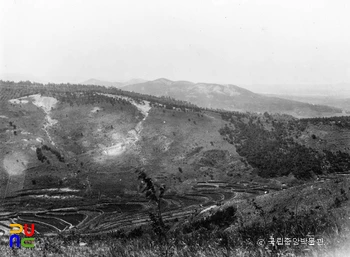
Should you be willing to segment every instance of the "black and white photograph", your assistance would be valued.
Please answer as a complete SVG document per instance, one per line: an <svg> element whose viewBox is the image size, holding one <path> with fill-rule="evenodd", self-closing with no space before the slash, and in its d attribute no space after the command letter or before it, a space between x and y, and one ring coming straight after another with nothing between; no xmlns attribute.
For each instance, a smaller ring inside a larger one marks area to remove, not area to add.
<svg viewBox="0 0 350 257"><path fill-rule="evenodd" d="M0 257L326 257L350 257L350 2L344 0L20 0L0 0Z"/></svg>

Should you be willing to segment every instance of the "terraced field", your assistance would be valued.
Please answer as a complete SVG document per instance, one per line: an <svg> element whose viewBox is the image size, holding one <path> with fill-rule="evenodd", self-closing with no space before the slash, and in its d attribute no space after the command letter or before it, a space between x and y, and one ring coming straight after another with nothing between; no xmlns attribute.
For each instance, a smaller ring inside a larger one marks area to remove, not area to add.
<svg viewBox="0 0 350 257"><path fill-rule="evenodd" d="M2 233L8 233L8 223L30 224L34 223L36 232L43 234L69 231L72 229L78 230L83 234L97 234L113 232L120 230L127 230L139 226L150 224L149 212L152 207L150 203L145 199L134 197L134 199L119 201L108 199L101 199L92 204L73 204L67 207L33 210L25 210L14 212L3 212L0 217L0 222ZM221 181L209 181L207 182L198 182L189 193L183 195L169 194L165 195L162 205L164 221L179 221L204 211L209 210L211 206L221 205L228 200L239 199L243 194L245 196L268 193L268 189L257 185L250 185L231 184ZM24 203L43 195L47 195L50 201L60 205L68 199L73 199L79 195L79 192L72 190L53 190L48 194L48 189L40 190L27 190L20 192L15 196L7 199L3 203L1 207L5 209L15 203ZM278 190L276 187L269 190Z"/></svg>

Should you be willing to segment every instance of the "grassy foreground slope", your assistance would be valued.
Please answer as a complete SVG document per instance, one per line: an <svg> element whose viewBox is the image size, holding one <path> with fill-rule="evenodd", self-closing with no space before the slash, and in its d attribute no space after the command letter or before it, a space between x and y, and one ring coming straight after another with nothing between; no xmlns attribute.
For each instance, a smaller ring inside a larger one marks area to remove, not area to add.
<svg viewBox="0 0 350 257"><path fill-rule="evenodd" d="M147 228L135 230L127 234L119 233L90 237L82 236L74 233L50 237L38 237L36 243L36 248L30 249L11 250L5 240L0 245L1 252L9 256L141 256L145 257L152 256L259 256L334 256L347 257L349 253L350 231L349 210L350 183L349 179L338 179L304 185L278 192L257 197L238 200L232 200L222 205L196 215L192 217L184 224L176 224L168 234L167 242L160 245L154 232ZM307 239L314 238L316 242L303 244L278 245L272 246L269 242L272 236L275 240L279 238L290 238Z"/></svg>

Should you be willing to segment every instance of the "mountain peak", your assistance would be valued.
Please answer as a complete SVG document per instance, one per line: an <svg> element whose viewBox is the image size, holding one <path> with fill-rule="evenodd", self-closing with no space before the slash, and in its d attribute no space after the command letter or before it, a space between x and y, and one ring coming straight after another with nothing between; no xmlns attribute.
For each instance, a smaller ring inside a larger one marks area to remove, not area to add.
<svg viewBox="0 0 350 257"><path fill-rule="evenodd" d="M165 78L159 78L153 81L156 82L163 82L165 83L174 82L170 80Z"/></svg>
<svg viewBox="0 0 350 257"><path fill-rule="evenodd" d="M92 78L90 79L89 79L81 83L81 84L90 85L95 85L109 87L121 87L123 84L119 82L114 82L104 81L93 78Z"/></svg>

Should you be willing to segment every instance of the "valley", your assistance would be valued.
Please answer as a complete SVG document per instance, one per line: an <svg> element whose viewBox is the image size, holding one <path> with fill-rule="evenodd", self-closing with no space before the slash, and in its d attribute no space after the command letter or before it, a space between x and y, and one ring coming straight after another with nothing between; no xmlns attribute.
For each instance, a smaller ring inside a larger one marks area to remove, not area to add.
<svg viewBox="0 0 350 257"><path fill-rule="evenodd" d="M38 235L47 236L78 234L82 238L99 237L132 233L138 229L149 231L149 227L153 222L150 215L156 209L154 204L146 194L136 170L142 167L157 187L164 186L165 192L159 203L161 214L166 226L196 233L196 226L236 208L242 216L243 235L249 232L249 226L259 224L264 220L266 224L287 211L293 220L292 210L297 198L300 205L300 215L305 215L319 203L319 192L326 192L323 204L333 211L346 213L349 190L350 152L348 145L350 121L348 117L315 118L299 119L286 114L252 113L235 112L198 107L190 103L170 98L158 97L98 86L65 85L15 84L1 81L0 136L1 140L0 193L0 232L7 236L10 223L35 223L35 230ZM217 229L235 231L237 225L231 216L230 223ZM310 197L301 197L302 192Z"/></svg>

